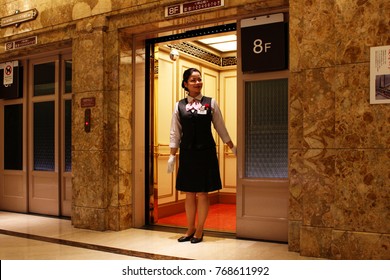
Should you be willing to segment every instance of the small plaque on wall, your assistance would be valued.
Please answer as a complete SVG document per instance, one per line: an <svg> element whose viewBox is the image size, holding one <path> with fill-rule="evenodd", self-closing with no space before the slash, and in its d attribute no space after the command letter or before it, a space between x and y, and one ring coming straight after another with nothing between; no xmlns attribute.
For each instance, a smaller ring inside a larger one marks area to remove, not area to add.
<svg viewBox="0 0 390 280"><path fill-rule="evenodd" d="M370 50L370 104L377 104L390 103L390 45L386 46L372 47Z"/></svg>
<svg viewBox="0 0 390 280"><path fill-rule="evenodd" d="M244 72L263 72L287 69L288 67L288 41L287 37L288 32L287 23L284 22L283 14L278 14L274 15L270 15L241 20L241 24L242 70Z"/></svg>
<svg viewBox="0 0 390 280"><path fill-rule="evenodd" d="M5 45L5 50L8 51L14 50L26 47L37 44L37 36L33 36L31 37L30 37L18 40L7 42Z"/></svg>
<svg viewBox="0 0 390 280"><path fill-rule="evenodd" d="M95 107L96 103L95 97L91 97L87 98L82 98L81 101L81 106L82 108Z"/></svg>

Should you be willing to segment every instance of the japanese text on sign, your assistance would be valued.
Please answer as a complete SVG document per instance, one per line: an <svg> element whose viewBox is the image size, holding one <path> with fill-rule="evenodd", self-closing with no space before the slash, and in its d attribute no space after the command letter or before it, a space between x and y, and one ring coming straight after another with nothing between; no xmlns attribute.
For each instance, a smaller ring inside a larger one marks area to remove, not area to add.
<svg viewBox="0 0 390 280"><path fill-rule="evenodd" d="M224 0L200 0L196 1L193 1L182 4L172 5L165 8L165 15L166 17L195 12L203 10L215 8L224 6Z"/></svg>
<svg viewBox="0 0 390 280"><path fill-rule="evenodd" d="M37 44L37 36L32 36L34 37L31 37L19 40L8 42L5 45L5 50L7 51L21 48Z"/></svg>

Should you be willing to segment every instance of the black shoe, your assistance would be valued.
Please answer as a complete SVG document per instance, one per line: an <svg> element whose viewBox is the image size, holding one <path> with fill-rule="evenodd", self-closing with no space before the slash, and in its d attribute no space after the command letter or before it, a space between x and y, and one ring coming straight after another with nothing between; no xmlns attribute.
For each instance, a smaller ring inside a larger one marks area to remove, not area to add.
<svg viewBox="0 0 390 280"><path fill-rule="evenodd" d="M178 242L183 242L190 241L192 240L195 233L194 231L194 233L188 236L183 236L178 239Z"/></svg>
<svg viewBox="0 0 390 280"><path fill-rule="evenodd" d="M199 238L195 237L191 238L191 243L194 244L199 243L203 241L203 233L202 236Z"/></svg>

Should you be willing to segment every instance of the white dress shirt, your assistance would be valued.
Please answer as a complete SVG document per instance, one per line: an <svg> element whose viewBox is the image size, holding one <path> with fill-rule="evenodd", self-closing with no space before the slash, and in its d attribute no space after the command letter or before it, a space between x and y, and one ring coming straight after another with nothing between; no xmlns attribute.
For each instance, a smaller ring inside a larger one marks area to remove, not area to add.
<svg viewBox="0 0 390 280"><path fill-rule="evenodd" d="M211 102L212 114L212 122L215 129L220 137L224 143L231 141L231 139L226 128L220 109L216 101L212 98ZM179 101L175 105L174 111L172 117L170 135L170 148L179 148L181 139L182 131L182 127L180 122L180 118L178 108ZM202 94L200 94L194 98L188 95L187 94L187 99L190 104L194 99L200 101L202 97Z"/></svg>

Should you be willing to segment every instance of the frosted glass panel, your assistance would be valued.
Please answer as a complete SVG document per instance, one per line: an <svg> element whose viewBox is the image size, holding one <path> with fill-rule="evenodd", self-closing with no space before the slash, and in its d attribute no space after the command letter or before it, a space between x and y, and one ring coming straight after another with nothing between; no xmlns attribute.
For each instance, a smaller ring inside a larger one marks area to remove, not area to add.
<svg viewBox="0 0 390 280"><path fill-rule="evenodd" d="M272 80L248 82L245 83L245 94L246 118L245 123L246 127L245 132L245 169L246 177L267 178L288 178L288 79L278 79Z"/></svg>
<svg viewBox="0 0 390 280"><path fill-rule="evenodd" d="M54 161L54 128L55 130L54 121L54 102L43 102L39 103L35 103L34 106L34 170L47 171L54 171L55 164Z"/></svg>

